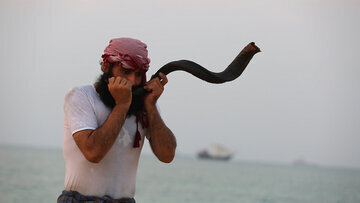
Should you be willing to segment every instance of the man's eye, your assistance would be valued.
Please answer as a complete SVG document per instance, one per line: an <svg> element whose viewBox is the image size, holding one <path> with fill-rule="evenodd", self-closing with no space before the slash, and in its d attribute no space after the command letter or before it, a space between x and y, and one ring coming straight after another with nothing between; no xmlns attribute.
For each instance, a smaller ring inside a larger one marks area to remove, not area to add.
<svg viewBox="0 0 360 203"><path fill-rule="evenodd" d="M129 74L133 71L132 70L126 69L122 69L122 72L125 74Z"/></svg>
<svg viewBox="0 0 360 203"><path fill-rule="evenodd" d="M136 77L141 77L142 76L141 72L136 72Z"/></svg>

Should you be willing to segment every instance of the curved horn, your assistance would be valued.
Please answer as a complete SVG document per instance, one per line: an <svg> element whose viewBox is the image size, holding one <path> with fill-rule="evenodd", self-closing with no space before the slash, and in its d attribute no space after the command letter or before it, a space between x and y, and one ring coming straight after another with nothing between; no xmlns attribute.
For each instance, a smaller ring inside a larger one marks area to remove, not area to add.
<svg viewBox="0 0 360 203"><path fill-rule="evenodd" d="M256 53L260 52L260 49L256 46L254 42L251 42L245 47L243 49L236 57L232 62L224 71L217 73L212 72L208 70L200 65L194 62L187 60L183 60L175 61L168 63L159 69L154 75L151 79L158 77L160 72L166 75L171 72L181 70L189 73L202 80L206 81L210 83L215 83L217 84L226 82L231 81L235 79L240 76L245 69L252 58ZM133 96L141 96L147 92L143 87L139 87L133 91Z"/></svg>

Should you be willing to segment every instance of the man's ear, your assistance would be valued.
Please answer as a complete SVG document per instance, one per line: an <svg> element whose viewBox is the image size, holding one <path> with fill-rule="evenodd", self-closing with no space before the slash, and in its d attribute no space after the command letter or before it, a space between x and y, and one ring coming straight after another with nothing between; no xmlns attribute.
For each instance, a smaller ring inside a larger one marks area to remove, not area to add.
<svg viewBox="0 0 360 203"><path fill-rule="evenodd" d="M111 65L107 62L102 62L101 67L101 68L104 73L108 73L109 71L109 67Z"/></svg>

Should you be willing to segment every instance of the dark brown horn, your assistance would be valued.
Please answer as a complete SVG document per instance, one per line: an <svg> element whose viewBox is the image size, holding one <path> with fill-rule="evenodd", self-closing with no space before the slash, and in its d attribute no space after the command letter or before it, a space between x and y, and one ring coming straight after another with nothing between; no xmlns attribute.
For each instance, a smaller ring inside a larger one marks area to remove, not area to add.
<svg viewBox="0 0 360 203"><path fill-rule="evenodd" d="M256 46L254 42L251 42L245 47L243 49L232 62L224 71L217 73L212 72L208 70L200 65L194 62L188 60L184 60L174 61L167 64L162 67L156 72L152 78L159 77L160 72L166 75L171 72L180 70L185 71L189 73L202 80L206 81L210 83L215 83L217 84L226 82L231 81L235 79L240 76L245 69L252 58L256 53L260 52L260 49ZM139 87L133 91L133 96L140 96L146 93L143 87Z"/></svg>

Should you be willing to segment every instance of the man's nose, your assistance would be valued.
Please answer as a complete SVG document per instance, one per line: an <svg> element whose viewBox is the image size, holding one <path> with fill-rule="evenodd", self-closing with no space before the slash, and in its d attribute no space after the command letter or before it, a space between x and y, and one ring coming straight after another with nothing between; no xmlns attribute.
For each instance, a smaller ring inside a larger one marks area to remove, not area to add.
<svg viewBox="0 0 360 203"><path fill-rule="evenodd" d="M131 85L135 85L136 80L136 76L135 73L132 73L127 76L127 80L128 80L133 84Z"/></svg>

